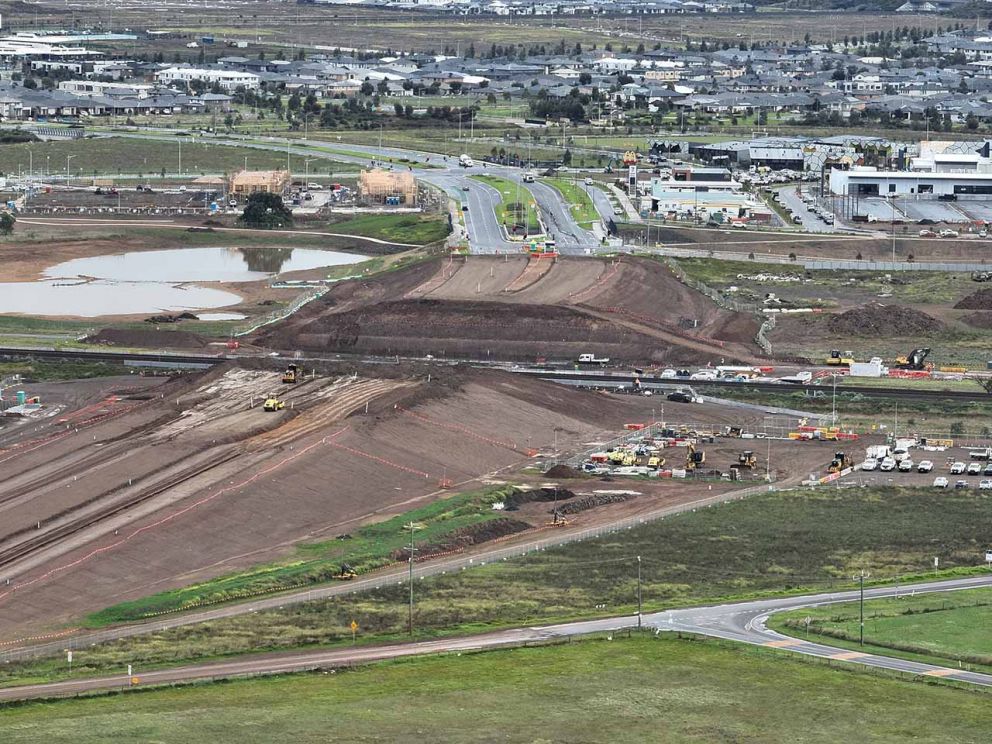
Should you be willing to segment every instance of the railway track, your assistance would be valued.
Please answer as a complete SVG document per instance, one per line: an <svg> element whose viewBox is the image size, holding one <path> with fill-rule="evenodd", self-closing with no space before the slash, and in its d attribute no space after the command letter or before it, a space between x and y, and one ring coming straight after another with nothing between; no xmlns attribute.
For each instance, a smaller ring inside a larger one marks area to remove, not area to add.
<svg viewBox="0 0 992 744"><path fill-rule="evenodd" d="M64 539L116 515L126 511L188 481L197 476L239 457L241 453L235 448L229 448L217 453L206 460L192 467L139 491L127 499L107 505L70 521L54 526L40 534L36 534L7 547L0 547L0 567L7 566Z"/></svg>

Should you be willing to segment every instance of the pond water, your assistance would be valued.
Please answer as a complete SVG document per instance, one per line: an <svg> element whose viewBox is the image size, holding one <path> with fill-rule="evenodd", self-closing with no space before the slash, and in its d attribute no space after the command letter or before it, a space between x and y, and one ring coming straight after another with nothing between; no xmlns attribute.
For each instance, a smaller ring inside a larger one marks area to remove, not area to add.
<svg viewBox="0 0 992 744"><path fill-rule="evenodd" d="M246 319L247 316L243 314L235 312L208 312L206 313L200 312L196 314L198 319L204 321L237 321Z"/></svg>
<svg viewBox="0 0 992 744"><path fill-rule="evenodd" d="M45 316L95 317L113 315L192 311L231 306L240 303L241 297L231 292L188 284L192 282L242 282L263 280L276 273L358 263L365 260L366 256L312 249L251 247L247 248L196 248L128 253L71 260L48 268L43 272L46 279L34 282L0 283L0 312ZM199 314L205 320L240 320L245 316L235 313Z"/></svg>
<svg viewBox="0 0 992 744"><path fill-rule="evenodd" d="M360 255L314 249L251 247L247 248L195 248L125 253L117 255L107 255L71 260L46 269L44 275L51 278L88 277L118 281L153 282L236 282L263 280L276 273L359 263L368 258Z"/></svg>
<svg viewBox="0 0 992 744"><path fill-rule="evenodd" d="M70 284L49 280L36 282L0 283L0 313L13 313L40 316L67 316L94 317L113 315L165 312L177 312L234 305L242 301L239 295L217 289L150 282L128 283L97 281Z"/></svg>

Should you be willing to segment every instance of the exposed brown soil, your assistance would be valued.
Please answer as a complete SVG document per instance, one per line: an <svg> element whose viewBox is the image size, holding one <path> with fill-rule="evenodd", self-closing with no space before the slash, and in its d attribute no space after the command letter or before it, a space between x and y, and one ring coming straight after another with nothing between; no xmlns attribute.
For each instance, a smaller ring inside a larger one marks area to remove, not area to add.
<svg viewBox="0 0 992 744"><path fill-rule="evenodd" d="M992 312L976 312L960 317L959 321L972 327L987 330L992 329Z"/></svg>
<svg viewBox="0 0 992 744"><path fill-rule="evenodd" d="M557 512L562 515L570 515L605 505L617 503L622 503L631 499L636 498L637 494L629 493L614 493L612 494L593 494L576 499L565 504L557 508Z"/></svg>
<svg viewBox="0 0 992 744"><path fill-rule="evenodd" d="M992 310L992 288L985 288L977 291L961 299L953 308L957 309Z"/></svg>
<svg viewBox="0 0 992 744"><path fill-rule="evenodd" d="M283 323L262 331L256 342L277 349L396 355L519 360L542 358L568 360L592 349L601 355L628 362L671 363L701 363L728 358L751 358L757 350L752 341L759 325L754 317L722 310L708 298L682 285L663 264L651 260L625 257L621 262L574 258L539 264L521 257L471 257L466 259L434 260L365 280L342 283Z"/></svg>
<svg viewBox="0 0 992 744"><path fill-rule="evenodd" d="M543 487L538 489L528 490L518 490L505 499L505 508L508 510L517 510L524 504L538 502L559 502L574 498L576 494L565 488Z"/></svg>
<svg viewBox="0 0 992 744"><path fill-rule="evenodd" d="M464 549L474 545L484 543L524 531L532 527L528 522L506 518L501 518L478 524L464 527L442 536L435 541L426 546L422 546L417 549L416 561L422 561L439 554ZM395 560L400 562L409 560L410 552L408 547L394 551L391 557Z"/></svg>
<svg viewBox="0 0 992 744"><path fill-rule="evenodd" d="M871 303L831 317L828 324L830 331L836 334L854 336L876 336L890 334L893 329L899 329L899 334L907 336L938 333L945 327L943 323L927 314L905 306Z"/></svg>
<svg viewBox="0 0 992 744"><path fill-rule="evenodd" d="M87 343L110 346L118 346L134 348L139 347L190 349L202 349L209 345L209 340L189 331L148 329L119 329L107 328L83 339Z"/></svg>
<svg viewBox="0 0 992 744"><path fill-rule="evenodd" d="M567 465L559 464L554 466L545 472L545 476L550 478L569 479L582 477L582 473L579 471Z"/></svg>

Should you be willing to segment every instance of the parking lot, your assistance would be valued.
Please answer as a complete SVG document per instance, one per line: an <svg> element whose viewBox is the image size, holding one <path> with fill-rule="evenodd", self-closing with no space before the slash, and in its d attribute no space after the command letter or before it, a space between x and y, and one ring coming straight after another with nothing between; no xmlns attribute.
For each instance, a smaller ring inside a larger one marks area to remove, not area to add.
<svg viewBox="0 0 992 744"><path fill-rule="evenodd" d="M897 463L887 463L885 467L895 467L890 470L882 470L881 459L873 470L865 470L861 468L865 461L865 448L856 448L852 452L855 470L839 479L840 483L862 485L931 487L952 489L956 487L973 489L988 490L992 496L992 461L972 457L973 452L985 455L985 451L958 447L910 447L905 456L913 462L910 470L902 470ZM932 469L921 473L920 466L925 461L932 463ZM935 482L944 482L944 486L935 486Z"/></svg>

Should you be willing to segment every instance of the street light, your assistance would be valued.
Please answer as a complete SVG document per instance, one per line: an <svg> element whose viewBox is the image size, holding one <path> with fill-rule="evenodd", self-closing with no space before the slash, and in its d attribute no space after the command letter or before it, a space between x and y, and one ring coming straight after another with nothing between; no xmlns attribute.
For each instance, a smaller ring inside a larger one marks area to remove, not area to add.
<svg viewBox="0 0 992 744"><path fill-rule="evenodd" d="M71 159L75 158L77 155L67 154L66 161L66 183L67 189L70 184L69 170L70 164Z"/></svg>

